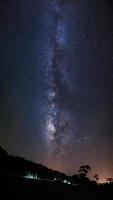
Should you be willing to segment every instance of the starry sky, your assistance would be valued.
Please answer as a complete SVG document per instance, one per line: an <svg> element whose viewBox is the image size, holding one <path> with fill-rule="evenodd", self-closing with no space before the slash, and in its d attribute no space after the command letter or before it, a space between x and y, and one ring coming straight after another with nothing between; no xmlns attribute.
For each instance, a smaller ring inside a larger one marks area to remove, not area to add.
<svg viewBox="0 0 113 200"><path fill-rule="evenodd" d="M111 0L103 0L99 1L95 0L31 0L22 0L18 1L10 0L0 0L0 101L0 145L7 150L10 154L19 155L45 165L51 168L59 170L69 174L76 173L80 165L85 164L91 165L93 174L96 173L100 175L101 179L108 177L113 177L113 125L112 121L113 117L113 4Z"/></svg>

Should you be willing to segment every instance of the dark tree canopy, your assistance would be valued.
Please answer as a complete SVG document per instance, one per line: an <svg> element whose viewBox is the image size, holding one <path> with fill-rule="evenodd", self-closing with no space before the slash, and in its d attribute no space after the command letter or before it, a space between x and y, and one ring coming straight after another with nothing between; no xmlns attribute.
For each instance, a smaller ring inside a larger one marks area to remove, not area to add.
<svg viewBox="0 0 113 200"><path fill-rule="evenodd" d="M80 177L86 177L89 172L91 171L91 167L88 165L82 165L81 167L80 165L79 173Z"/></svg>

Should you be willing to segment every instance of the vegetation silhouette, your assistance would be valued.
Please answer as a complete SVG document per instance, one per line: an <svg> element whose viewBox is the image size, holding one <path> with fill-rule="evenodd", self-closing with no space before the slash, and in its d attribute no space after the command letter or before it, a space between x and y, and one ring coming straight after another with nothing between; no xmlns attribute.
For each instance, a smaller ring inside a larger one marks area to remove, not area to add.
<svg viewBox="0 0 113 200"><path fill-rule="evenodd" d="M45 179L49 179L53 180L54 178L63 180L67 178L68 176L65 174L55 170L49 169L41 164L33 163L35 162L30 161L18 156L14 156L10 155L1 147L0 148L0 170L1 176L5 176L10 177L8 176L22 177L27 176L27 174L32 174L32 175L34 178L37 174L37 177Z"/></svg>
<svg viewBox="0 0 113 200"><path fill-rule="evenodd" d="M99 177L97 174L94 175L95 181L90 180L87 176L90 171L91 171L91 167L88 165L84 165L80 166L80 168L78 172L78 174L74 174L73 176L68 176L65 174L58 171L47 168L47 167L40 164L35 163L18 156L14 156L10 155L1 147L0 148L0 182L3 188L3 191L7 191L3 194L10 195L7 197L13 200L14 199L27 199L62 199L60 198L72 200L73 199L95 199L100 199L104 200L109 198L109 197L113 198L113 178L107 178L106 183L104 184L97 184ZM5 200L5 195L4 198Z"/></svg>
<svg viewBox="0 0 113 200"><path fill-rule="evenodd" d="M99 179L99 175L98 174L94 174L94 178L96 181L97 183Z"/></svg>
<svg viewBox="0 0 113 200"><path fill-rule="evenodd" d="M91 171L91 167L88 165L82 165L81 167L80 165L79 173L80 177L86 177L89 172Z"/></svg>

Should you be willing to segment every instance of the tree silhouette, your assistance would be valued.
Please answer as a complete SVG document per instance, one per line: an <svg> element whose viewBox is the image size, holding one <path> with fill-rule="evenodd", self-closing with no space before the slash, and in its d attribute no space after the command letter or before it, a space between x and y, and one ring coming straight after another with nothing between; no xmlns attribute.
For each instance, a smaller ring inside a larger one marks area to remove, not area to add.
<svg viewBox="0 0 113 200"><path fill-rule="evenodd" d="M99 176L100 175L96 174L95 173L94 178L98 183L99 177Z"/></svg>
<svg viewBox="0 0 113 200"><path fill-rule="evenodd" d="M79 175L73 175L71 179L73 183L78 184L80 180Z"/></svg>
<svg viewBox="0 0 113 200"><path fill-rule="evenodd" d="M88 165L84 165L80 166L79 172L79 176L82 177L86 177L89 172L91 171L91 167Z"/></svg>
<svg viewBox="0 0 113 200"><path fill-rule="evenodd" d="M106 178L106 181L109 183L113 183L113 178Z"/></svg>

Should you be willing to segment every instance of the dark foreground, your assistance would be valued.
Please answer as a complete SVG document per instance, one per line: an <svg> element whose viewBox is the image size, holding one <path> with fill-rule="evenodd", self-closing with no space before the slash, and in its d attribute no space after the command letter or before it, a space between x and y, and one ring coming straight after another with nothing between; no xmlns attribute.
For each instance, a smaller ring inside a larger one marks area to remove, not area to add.
<svg viewBox="0 0 113 200"><path fill-rule="evenodd" d="M22 179L18 179L10 178L12 179L1 180L1 194L2 198L0 198L0 199L23 200L45 200L43 199L50 200L58 200L63 199L68 200L72 200L76 199L77 200L81 199L88 200L102 200L113 199L113 185L99 186L81 186L83 185L75 186L67 185L59 183L55 183L47 182L37 181Z"/></svg>

